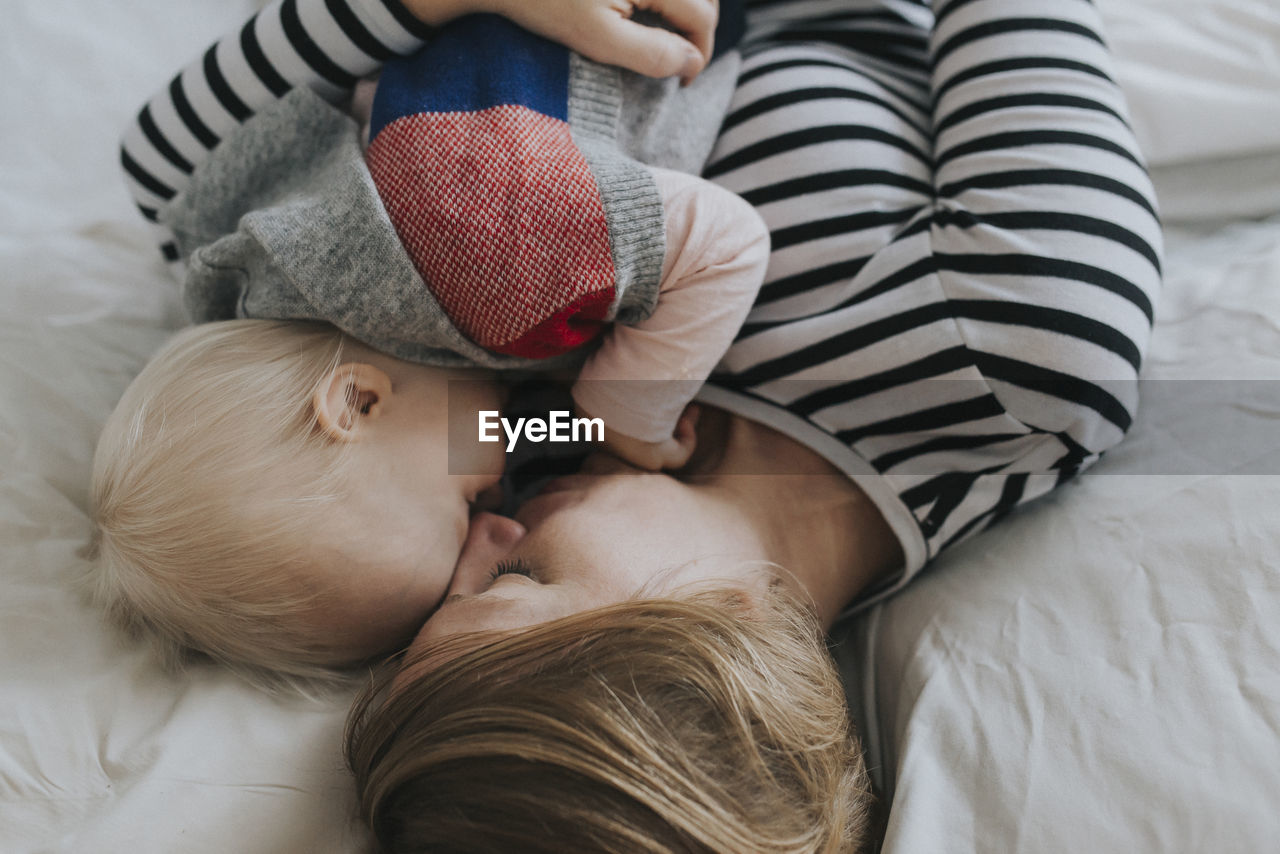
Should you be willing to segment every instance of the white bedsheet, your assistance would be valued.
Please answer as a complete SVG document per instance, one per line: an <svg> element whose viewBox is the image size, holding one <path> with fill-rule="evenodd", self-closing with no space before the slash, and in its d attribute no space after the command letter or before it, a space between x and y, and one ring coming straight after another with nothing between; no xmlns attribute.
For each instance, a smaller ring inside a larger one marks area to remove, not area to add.
<svg viewBox="0 0 1280 854"><path fill-rule="evenodd" d="M85 537L88 473L97 431L130 377L181 317L175 289L118 176L116 139L134 110L176 67L254 11L252 2L103 4L76 0L19 0L0 29L0 113L5 151L0 157L0 392L9 405L0 407L0 852L67 852L82 854L353 852L361 850L362 833L350 820L353 796L339 754L345 703L275 702L211 668L174 679L163 675L144 652L108 631L70 588Z"/></svg>
<svg viewBox="0 0 1280 854"><path fill-rule="evenodd" d="M162 675L145 652L103 627L71 588L85 536L89 463L98 429L126 383L180 317L175 291L117 177L115 136L132 111L175 67L253 11L252 0L195 3L16 0L0 29L0 366L0 852L358 852L363 847L338 749L346 699L274 701L211 667L176 677ZM1273 851L1280 836L1280 519L1280 455L1255 438L1245 459L1203 451L1216 426L1212 410L1163 406L1091 475L946 557L919 584L862 622L842 652L872 763L892 800L886 851ZM1134 100L1135 125L1160 171L1162 200L1185 220L1280 212L1280 191L1270 194L1264 179L1279 153L1280 18L1273 0L1098 0L1113 24L1122 80ZM1174 232L1149 377L1280 378L1280 219ZM1238 410L1267 422L1277 412L1252 404ZM1236 167L1259 163L1263 178Z"/></svg>

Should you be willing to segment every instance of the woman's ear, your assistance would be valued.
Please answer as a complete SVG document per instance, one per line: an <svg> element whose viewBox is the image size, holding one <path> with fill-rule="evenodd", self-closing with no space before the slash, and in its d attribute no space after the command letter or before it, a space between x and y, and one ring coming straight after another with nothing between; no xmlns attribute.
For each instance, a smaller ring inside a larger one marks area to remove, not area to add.
<svg viewBox="0 0 1280 854"><path fill-rule="evenodd" d="M383 370L366 363L343 363L329 372L313 394L312 403L318 428L335 441L349 442L357 440L359 427L364 420L378 415L381 407L391 392L391 380Z"/></svg>

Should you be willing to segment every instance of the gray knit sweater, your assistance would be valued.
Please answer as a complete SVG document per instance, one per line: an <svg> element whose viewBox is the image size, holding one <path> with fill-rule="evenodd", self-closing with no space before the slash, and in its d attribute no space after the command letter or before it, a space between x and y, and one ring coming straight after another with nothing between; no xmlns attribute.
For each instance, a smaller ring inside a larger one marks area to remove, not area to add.
<svg viewBox="0 0 1280 854"><path fill-rule="evenodd" d="M518 369L564 367L581 362L581 351L537 360L482 348L459 329L405 250L369 172L356 120L307 89L296 89L245 121L197 168L189 185L162 214L186 262L185 306L195 322L242 317L328 321L374 348L404 359L434 365ZM587 161L604 205L616 279L606 322L635 323L650 315L656 301L664 250L662 205L646 164L698 173L710 152L736 80L739 56L731 51L718 58L687 88L672 80L654 80L570 55L568 119L573 141Z"/></svg>

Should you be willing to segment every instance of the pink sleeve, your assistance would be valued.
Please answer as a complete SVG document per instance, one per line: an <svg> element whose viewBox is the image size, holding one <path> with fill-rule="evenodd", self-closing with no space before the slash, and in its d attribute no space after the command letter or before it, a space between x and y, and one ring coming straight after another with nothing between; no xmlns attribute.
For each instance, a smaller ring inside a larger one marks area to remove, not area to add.
<svg viewBox="0 0 1280 854"><path fill-rule="evenodd" d="M658 301L650 317L635 326L615 325L584 366L571 392L578 406L616 432L644 441L660 441L671 436L679 416L728 348L751 307L764 277L769 247L768 230L754 209L742 198L710 182L688 174L652 168L665 209L666 251Z"/></svg>

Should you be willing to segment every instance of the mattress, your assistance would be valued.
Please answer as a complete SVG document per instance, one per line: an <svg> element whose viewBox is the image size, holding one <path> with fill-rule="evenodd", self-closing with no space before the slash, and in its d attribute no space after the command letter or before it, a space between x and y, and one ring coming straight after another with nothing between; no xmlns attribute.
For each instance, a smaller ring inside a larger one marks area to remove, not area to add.
<svg viewBox="0 0 1280 854"><path fill-rule="evenodd" d="M837 652L881 798L885 852L1122 851L1274 851L1280 828L1280 415L1280 166L1280 9L1270 0L1102 0L1137 131L1152 162L1170 228L1166 287L1146 368L1144 405L1133 435L1087 475L944 556L906 592L873 609L839 640ZM17 0L0 31L2 153L0 157L0 744L0 852L361 852L367 847L339 751L348 697L269 697L213 666L166 675L144 649L108 629L75 589L88 531L87 484L96 434L127 382L182 317L174 286L117 176L116 137L137 105L174 69L253 12L253 2L104 4L78 0Z"/></svg>

